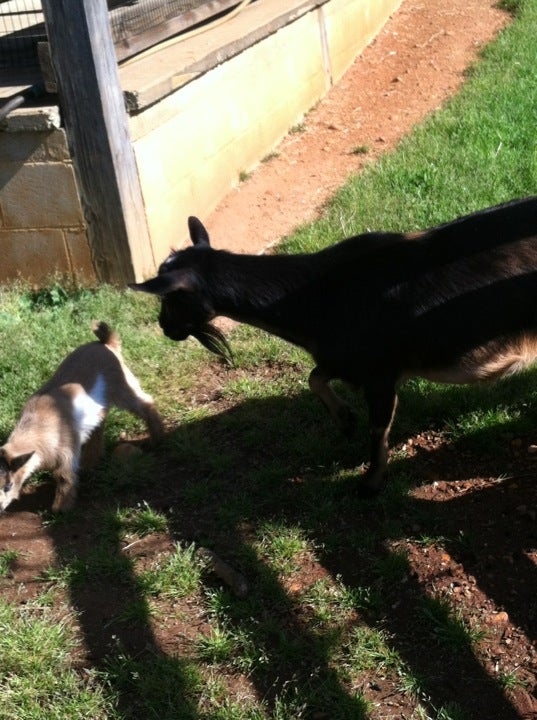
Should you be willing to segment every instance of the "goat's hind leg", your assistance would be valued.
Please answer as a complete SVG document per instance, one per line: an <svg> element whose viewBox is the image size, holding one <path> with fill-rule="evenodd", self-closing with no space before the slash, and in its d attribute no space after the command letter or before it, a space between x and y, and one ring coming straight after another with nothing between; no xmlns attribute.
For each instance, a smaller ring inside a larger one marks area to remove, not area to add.
<svg viewBox="0 0 537 720"><path fill-rule="evenodd" d="M116 391L114 399L114 403L118 408L129 411L144 420L147 426L151 439L152 444L155 445L162 441L164 434L164 427L161 417L154 404L152 397L143 391L136 377L126 367L124 368L125 376L124 381Z"/></svg>
<svg viewBox="0 0 537 720"><path fill-rule="evenodd" d="M53 512L64 512L72 509L75 503L77 495L77 483L78 479L77 475L79 460L78 453L73 457L65 457L60 465L53 473L56 483L56 490L52 508Z"/></svg>
<svg viewBox="0 0 537 720"><path fill-rule="evenodd" d="M104 426L101 424L93 430L90 436L81 448L81 454L80 465L81 469L86 470L94 468L102 457L103 457L105 449L104 436Z"/></svg>
<svg viewBox="0 0 537 720"><path fill-rule="evenodd" d="M309 386L311 391L319 397L342 432L348 439L352 439L355 434L357 422L356 417L349 405L342 400L332 389L329 384L332 378L318 367L315 367L311 372L309 378Z"/></svg>
<svg viewBox="0 0 537 720"><path fill-rule="evenodd" d="M367 497L376 496L384 487L386 482L385 475L388 458L388 439L397 403L397 397L393 383L389 382L382 383L378 381L374 383L364 385L364 394L369 410L370 458L370 466L360 485L360 493Z"/></svg>

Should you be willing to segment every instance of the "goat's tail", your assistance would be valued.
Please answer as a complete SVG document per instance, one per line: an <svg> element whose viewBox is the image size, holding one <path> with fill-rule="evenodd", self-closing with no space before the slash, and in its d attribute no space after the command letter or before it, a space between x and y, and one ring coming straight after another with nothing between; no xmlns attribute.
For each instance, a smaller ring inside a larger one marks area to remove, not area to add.
<svg viewBox="0 0 537 720"><path fill-rule="evenodd" d="M121 341L119 336L115 331L111 329L109 325L102 321L94 321L92 325L92 330L102 344L106 345L118 352L121 348Z"/></svg>

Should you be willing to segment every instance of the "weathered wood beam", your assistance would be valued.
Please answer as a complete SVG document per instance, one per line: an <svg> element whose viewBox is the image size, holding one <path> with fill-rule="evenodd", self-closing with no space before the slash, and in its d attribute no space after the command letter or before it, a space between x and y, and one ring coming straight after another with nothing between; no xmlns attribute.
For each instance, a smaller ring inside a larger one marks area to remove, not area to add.
<svg viewBox="0 0 537 720"><path fill-rule="evenodd" d="M106 0L42 0L53 65L68 139L77 175L95 269L100 280L116 284L123 284L135 278L135 267L141 269L138 275L151 273L155 266L150 243L138 173L129 133L128 120L118 74L116 57L110 31Z"/></svg>

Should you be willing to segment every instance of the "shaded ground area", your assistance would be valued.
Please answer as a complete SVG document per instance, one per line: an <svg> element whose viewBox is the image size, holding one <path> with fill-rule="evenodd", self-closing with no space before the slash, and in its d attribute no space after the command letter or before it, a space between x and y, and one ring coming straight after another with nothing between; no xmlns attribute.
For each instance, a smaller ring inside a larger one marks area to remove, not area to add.
<svg viewBox="0 0 537 720"><path fill-rule="evenodd" d="M320 550L316 558L308 558L284 588L254 569L246 576L251 587L267 594L267 614L282 604L274 621L274 647L263 675L247 679L239 673L227 680L230 695L270 698L273 685L282 682L282 669L274 660L281 637L310 648L314 657L301 657L288 669L288 680L298 684L314 670L332 690L325 711L316 711L315 720L351 716L351 689L338 686L311 626L307 604L298 601L317 579L338 577L350 588L376 583L379 563L407 554L408 568L382 587L386 634L415 675L428 677L427 696L420 699L431 711L456 702L467 718L503 720L537 718L537 527L537 455L531 439L507 434L500 439L504 460L500 469L479 448L448 442L441 429L396 439L392 460L418 481L397 518L391 517L389 498L367 507L328 488L318 467L282 479L276 490L250 486L249 471L271 461L274 452L292 455L293 437L272 442L270 418L292 412L298 433L327 433L328 421L319 408L319 420L311 424L309 394L250 403L237 407L219 395L219 388L230 372L213 362L185 401L209 406L216 415L199 421L199 433L212 439L216 454L241 446L243 436L222 429L219 417L231 418L243 431L254 418L265 418L268 446L245 447L241 461L203 494L198 487L207 481L199 467L175 463L164 453L159 457L160 475L151 487L126 488L121 500L145 502L170 516L171 535L153 535L131 546L109 537L111 558L128 558L149 564L176 541L209 544L232 564L251 544L256 524L276 515L304 526ZM216 246L256 252L282 237L298 224L313 218L330 193L364 162L392 146L419 120L455 91L480 47L506 23L506 16L485 0L407 2L327 98L305 118L305 131L289 135L278 150L278 156L263 165L223 202L207 223ZM208 630L196 603L164 603L159 609L160 623L118 621L127 604L137 599L136 583L116 585L112 582L71 587L66 600L78 610L84 643L80 666L99 665L105 655L119 646L138 660L180 659L191 654L193 637ZM87 484L80 499L81 519L75 524L45 526L38 512L51 506L52 488L46 484L32 489L0 519L0 548L22 552L8 577L0 581L3 596L24 604L48 585L41 574L59 558L78 556L83 562L98 541L101 514L116 506L116 497L96 497ZM416 696L402 691L385 667L372 668L360 689L374 705L373 718L410 718L415 710ZM472 647L442 636L447 626L438 615L442 605L426 605L432 596L459 610L468 625L487 628ZM222 507L242 493L258 500L256 513L241 528L227 528L222 522ZM349 616L349 625L379 622L374 609L365 607ZM341 440L334 439L332 461L344 457L350 468L357 459ZM332 503L330 524L316 515L316 497ZM374 540L358 553L348 540L357 530ZM137 717L134 697L124 692L125 717ZM268 366L256 371L270 379L290 369ZM191 441L185 428L169 428L179 444ZM186 700L180 717L196 717ZM352 153L358 145L370 148L366 156ZM503 692L490 678L504 677Z"/></svg>
<svg viewBox="0 0 537 720"><path fill-rule="evenodd" d="M118 483L107 489L95 479L84 480L76 519L45 526L41 513L52 504L52 484L32 488L0 519L0 548L21 551L9 576L0 581L2 597L23 604L49 587L46 572L59 561L76 558L81 568L92 567L94 549L106 544L110 566L133 562L138 576L172 551L175 543L208 546L245 577L250 589L247 599L236 598L223 578L208 573L205 584L228 591L230 622L238 629L254 633L270 619L271 636L262 636L266 661L260 672L249 675L226 668L219 677L229 698L270 700L275 688L290 687L309 700L312 684L323 688L325 699L305 718L414 718L418 701L434 717L508 720L537 718L537 466L537 455L532 440L503 427L495 437L454 439L427 417L432 402L407 389L394 430L390 474L407 478L413 490L404 499L396 482L378 501L364 502L354 496L354 468L365 448L340 438L314 397L304 389L293 396L249 401L236 405L219 392L224 382L275 380L294 371L298 385L300 370L265 365L253 370L228 370L215 363L203 369L197 385L184 393L180 402L197 403L211 408L211 415L188 427L169 427L168 447L156 453L154 482L136 480L136 464L117 469ZM179 681L181 662L194 656L198 635L211 636L212 626L200 598L156 599L153 619L129 615L141 602L135 576L118 576L105 570L103 579L74 581L66 587L65 602L77 610L83 642L79 667L100 666L111 653L134 659L138 673L164 661L163 684ZM331 632L322 627L307 598L321 582L341 584L353 592L368 586L378 598L362 598L348 614L344 635L380 627L389 645L424 689L403 687L383 656L362 674L359 687L342 685L328 659ZM315 555L305 554L296 570L282 582L252 555L259 527L276 519L289 526L301 526L317 548ZM168 516L170 534L156 533L132 542L110 532L109 514L117 508L146 505ZM208 471L203 453L192 464L170 460L170 447L196 446L202 437L217 458L233 455L232 468ZM144 716L144 705L133 687L119 688L125 718ZM412 393L415 413L429 429L408 437L399 428ZM322 450L309 462L295 459L303 434L316 437ZM349 478L336 485L327 481L327 467L335 461L348 470ZM250 426L262 423L267 444L243 442ZM269 483L258 479L259 468L275 463L282 469ZM375 709L366 716L353 701L353 691L363 693ZM481 405L495 407L501 399L492 385L482 393ZM497 443L494 460L482 449ZM519 378L510 381L513 394L520 393ZM236 522L237 507L244 508L244 520ZM468 630L462 633L453 618L462 620ZM196 720L195 710L176 715ZM452 708L452 714L438 715L439 708ZM289 431L281 434L285 417ZM173 691L181 698L181 684Z"/></svg>

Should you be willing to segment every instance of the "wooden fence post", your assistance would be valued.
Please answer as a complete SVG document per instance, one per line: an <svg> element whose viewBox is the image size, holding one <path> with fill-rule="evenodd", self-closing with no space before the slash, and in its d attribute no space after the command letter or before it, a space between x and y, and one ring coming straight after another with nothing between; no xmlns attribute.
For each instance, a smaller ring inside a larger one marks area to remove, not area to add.
<svg viewBox="0 0 537 720"><path fill-rule="evenodd" d="M122 284L152 272L155 266L143 204L143 199L128 127L128 119L118 73L116 57L110 30L106 0L42 0L50 48L67 135L78 179L91 249L97 276L101 281Z"/></svg>

